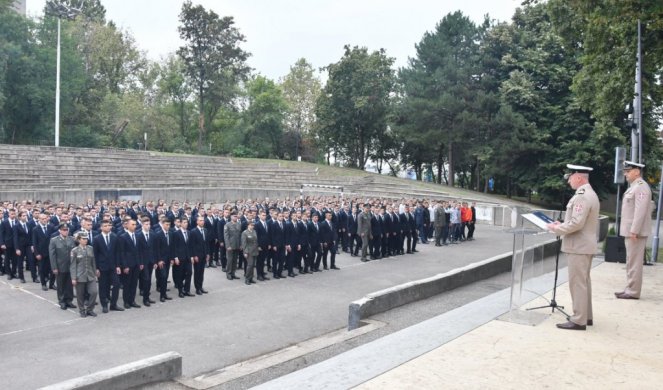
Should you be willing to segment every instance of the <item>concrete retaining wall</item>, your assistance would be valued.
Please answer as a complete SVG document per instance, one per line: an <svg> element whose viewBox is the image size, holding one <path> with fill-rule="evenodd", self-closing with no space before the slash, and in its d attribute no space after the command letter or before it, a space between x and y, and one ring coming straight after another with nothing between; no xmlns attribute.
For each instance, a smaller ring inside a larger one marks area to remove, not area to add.
<svg viewBox="0 0 663 390"><path fill-rule="evenodd" d="M465 267L453 270L446 273L436 275L432 277L410 282L372 293L356 301L349 304L348 330L352 330L360 326L360 321L365 318L410 303L431 297L450 290L509 271L512 265L512 253L507 253L495 257L471 264ZM556 254L557 243L555 239L545 243L534 246L527 250L543 251L543 258Z"/></svg>
<svg viewBox="0 0 663 390"><path fill-rule="evenodd" d="M168 352L163 354L148 358L81 377L62 382L42 388L44 390L84 389L88 390L126 389L144 385L151 383L171 380L181 376L182 372L182 356L175 352Z"/></svg>

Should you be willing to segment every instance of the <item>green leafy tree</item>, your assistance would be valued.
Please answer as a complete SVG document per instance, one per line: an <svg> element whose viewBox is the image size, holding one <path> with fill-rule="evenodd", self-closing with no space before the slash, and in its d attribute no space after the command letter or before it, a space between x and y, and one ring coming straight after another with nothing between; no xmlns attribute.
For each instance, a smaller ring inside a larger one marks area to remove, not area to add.
<svg viewBox="0 0 663 390"><path fill-rule="evenodd" d="M222 106L230 104L237 94L237 84L246 78L250 69L246 64L249 54L240 48L240 43L244 42L245 38L234 25L233 17L219 17L215 12L206 10L200 5L194 6L190 1L186 1L181 8L179 29L180 36L185 42L185 46L178 48L177 53L184 61L186 72L197 94L198 100L199 118L198 149L202 150L206 134L205 124L211 120Z"/></svg>
<svg viewBox="0 0 663 390"><path fill-rule="evenodd" d="M394 88L395 76L391 67L394 60L386 55L384 49L370 53L367 48L345 46L345 52L340 61L325 67L329 75L328 81L316 103L317 135L330 154L332 149L336 159L346 161L348 166L363 169L370 156L378 135L387 131L388 126L387 121L391 106L389 95Z"/></svg>
<svg viewBox="0 0 663 390"><path fill-rule="evenodd" d="M257 76L247 83L248 109L242 113L243 120L246 127L243 145L253 152L254 156L263 158L272 157L283 158L285 154L282 144L284 121L287 106L280 87L272 81L263 76Z"/></svg>
<svg viewBox="0 0 663 390"><path fill-rule="evenodd" d="M309 63L304 58L300 58L290 69L289 73L281 80L281 87L283 91L283 97L288 106L288 110L285 116L284 128L290 143L294 144L294 149L293 158L297 158L298 155L303 154L310 156L314 154L309 151L302 153L301 146L310 144L306 141L302 143L302 139L311 140L313 135L313 128L316 120L315 113L315 104L321 92L321 82L314 72L313 66Z"/></svg>

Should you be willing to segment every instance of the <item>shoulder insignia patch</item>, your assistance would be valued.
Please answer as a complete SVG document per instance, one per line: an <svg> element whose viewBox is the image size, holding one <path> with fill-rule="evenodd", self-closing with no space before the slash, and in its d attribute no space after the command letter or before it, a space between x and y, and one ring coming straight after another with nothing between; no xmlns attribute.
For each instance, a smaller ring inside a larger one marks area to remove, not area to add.
<svg viewBox="0 0 663 390"><path fill-rule="evenodd" d="M645 182L641 179L637 181L637 184L645 184Z"/></svg>
<svg viewBox="0 0 663 390"><path fill-rule="evenodd" d="M638 192L638 199L641 200L645 199L645 194L644 192L640 192L639 194Z"/></svg>
<svg viewBox="0 0 663 390"><path fill-rule="evenodd" d="M583 212L583 208L582 204L576 204L574 208L574 212L578 214Z"/></svg>
<svg viewBox="0 0 663 390"><path fill-rule="evenodd" d="M581 195L585 193L585 189L580 189L575 193Z"/></svg>

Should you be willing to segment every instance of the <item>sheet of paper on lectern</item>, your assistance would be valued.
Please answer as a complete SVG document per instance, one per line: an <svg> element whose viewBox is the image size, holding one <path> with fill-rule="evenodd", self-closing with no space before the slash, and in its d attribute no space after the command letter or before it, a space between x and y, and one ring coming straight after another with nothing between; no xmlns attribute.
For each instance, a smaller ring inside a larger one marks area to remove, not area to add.
<svg viewBox="0 0 663 390"><path fill-rule="evenodd" d="M522 217L529 221L538 227L543 230L547 230L547 225L554 222L554 220L543 213L538 211L531 213L523 214Z"/></svg>

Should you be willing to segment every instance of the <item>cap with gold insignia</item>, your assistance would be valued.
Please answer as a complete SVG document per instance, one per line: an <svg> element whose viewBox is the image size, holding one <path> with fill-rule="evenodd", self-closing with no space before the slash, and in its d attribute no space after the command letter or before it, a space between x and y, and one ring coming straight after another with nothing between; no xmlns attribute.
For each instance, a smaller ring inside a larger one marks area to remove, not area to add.
<svg viewBox="0 0 663 390"><path fill-rule="evenodd" d="M624 161L623 165L623 169L625 170L638 169L642 170L645 166L646 165L638 163L631 161Z"/></svg>
<svg viewBox="0 0 663 390"><path fill-rule="evenodd" d="M75 237L77 240L82 239L89 239L88 233L86 232L84 232L80 231L82 232L78 232Z"/></svg>
<svg viewBox="0 0 663 390"><path fill-rule="evenodd" d="M566 165L568 172L564 175L564 179L567 180L572 174L577 173L583 173L587 174L594 170L593 169L593 168L585 166L570 164Z"/></svg>

